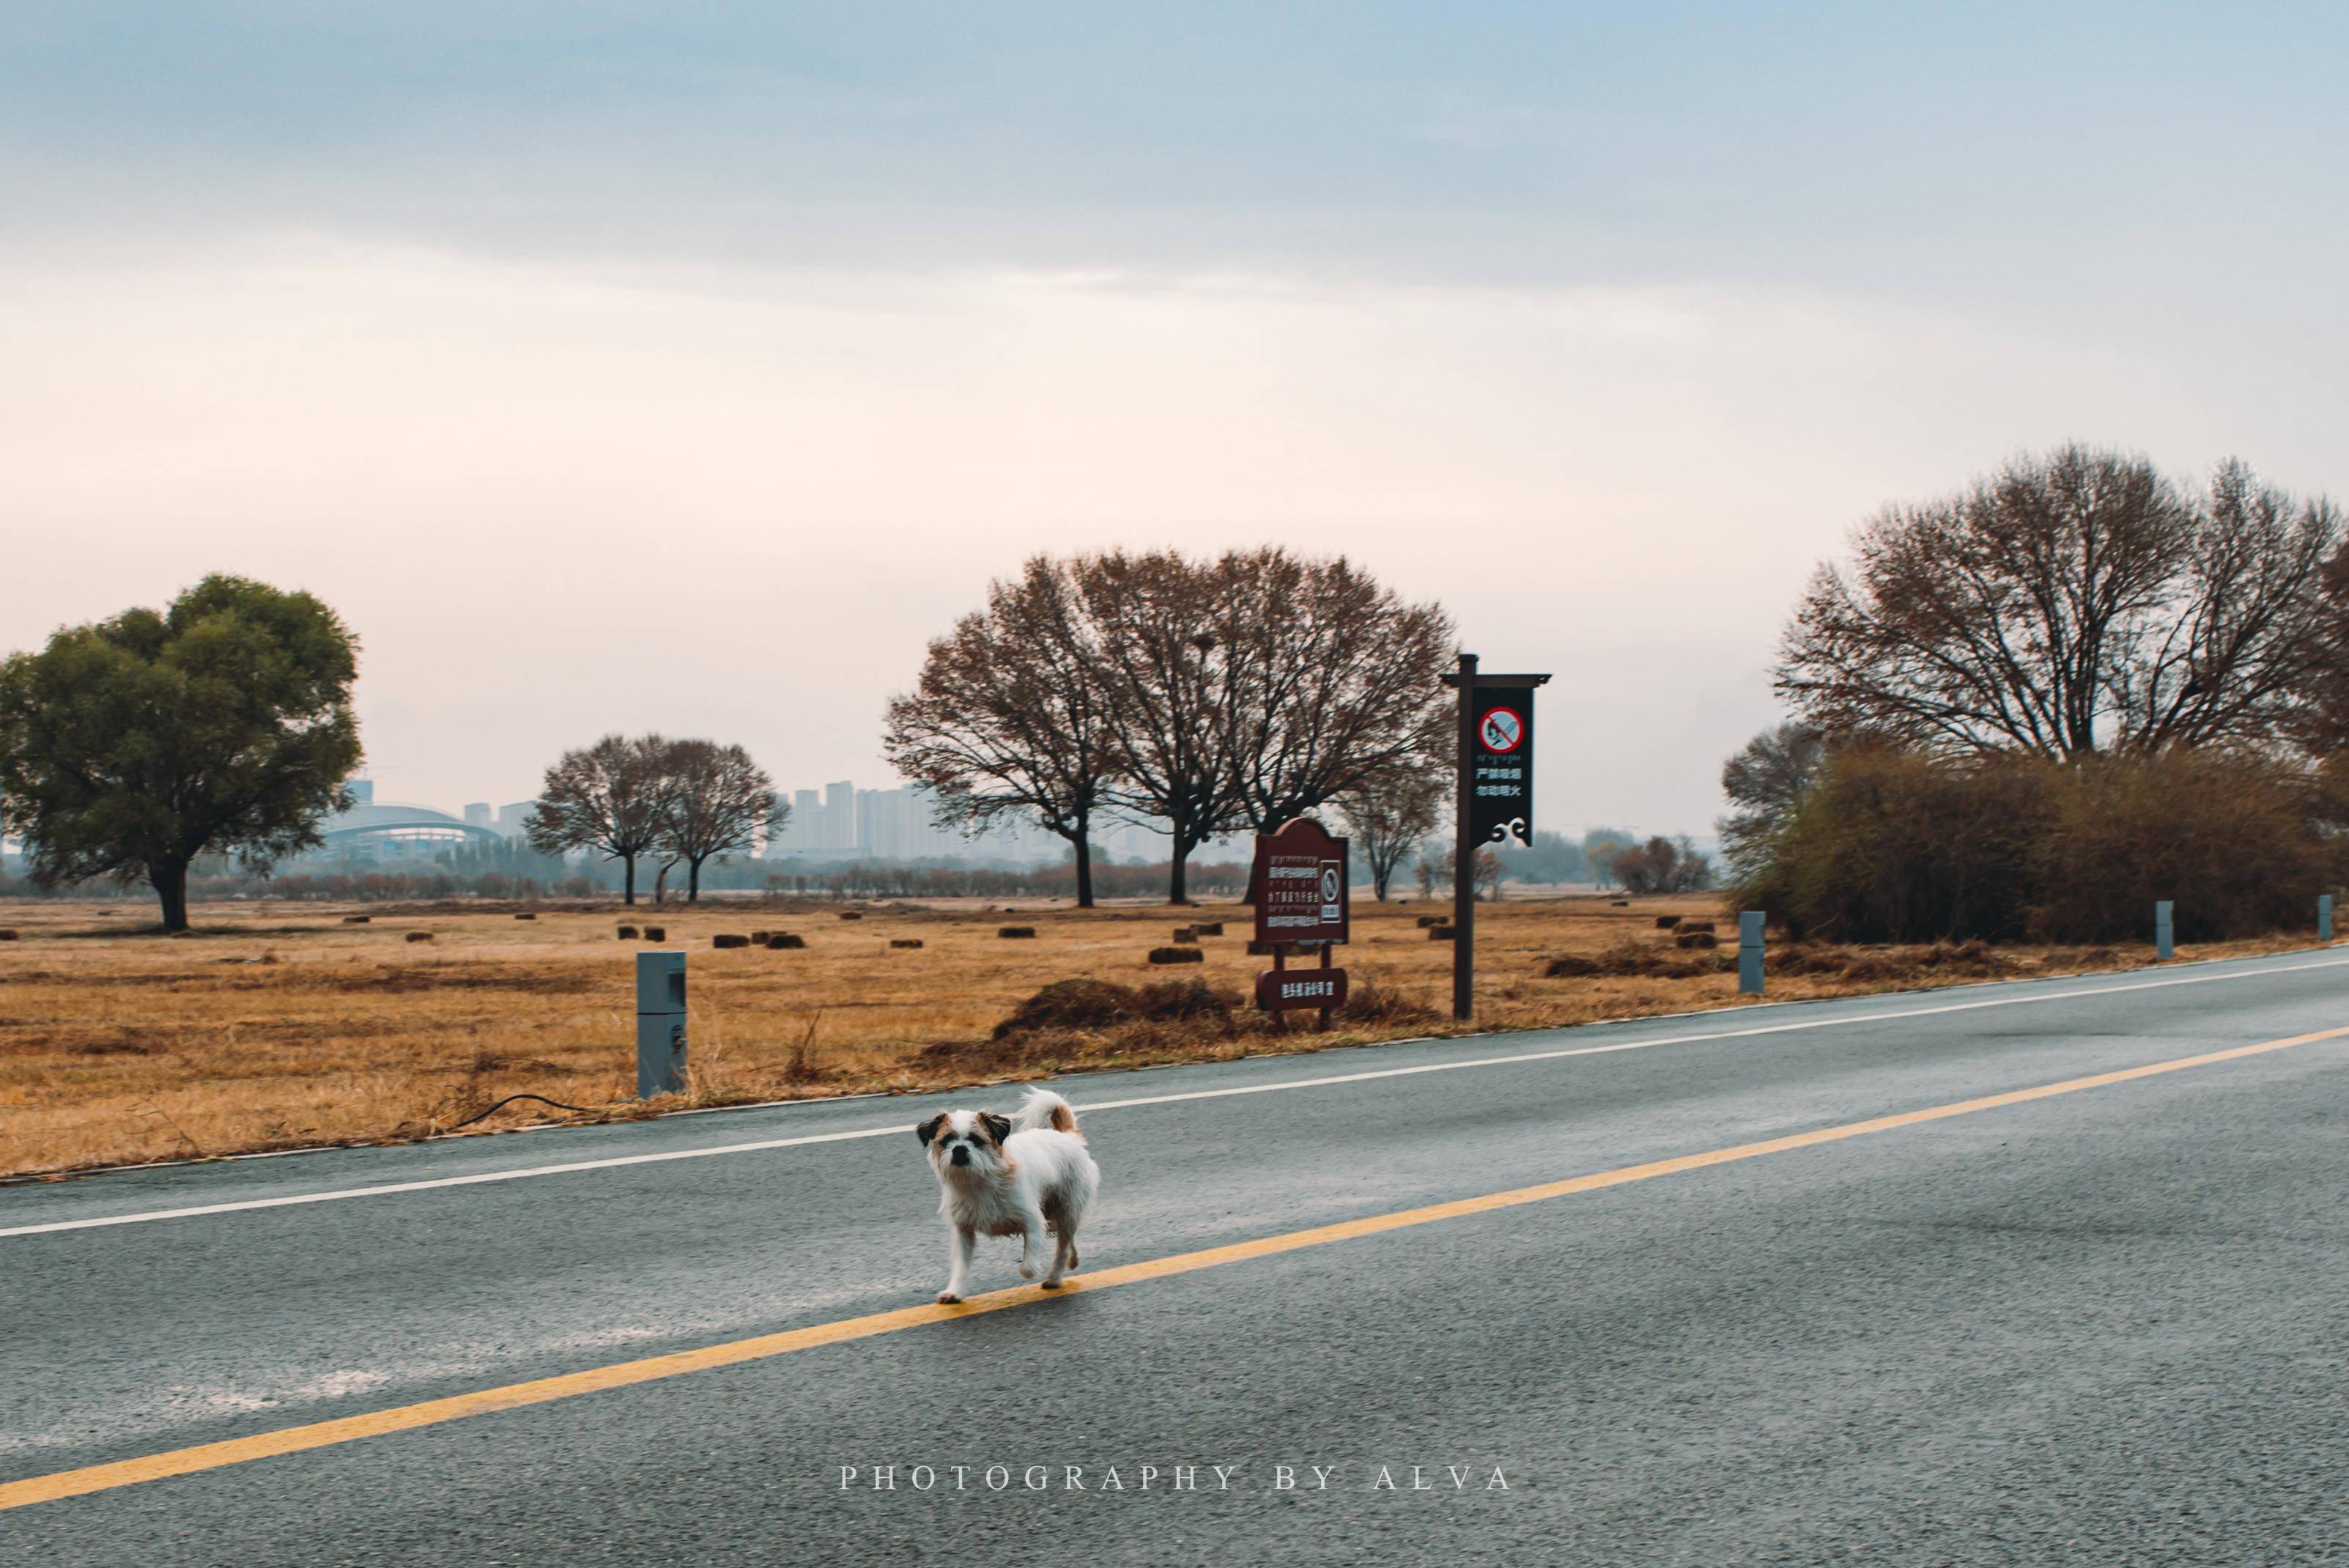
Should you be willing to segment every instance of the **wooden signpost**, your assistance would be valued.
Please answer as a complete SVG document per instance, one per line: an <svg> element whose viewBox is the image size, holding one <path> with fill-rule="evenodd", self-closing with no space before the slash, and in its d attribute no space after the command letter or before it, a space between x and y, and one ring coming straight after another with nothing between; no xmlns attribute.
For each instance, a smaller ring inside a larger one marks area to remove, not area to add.
<svg viewBox="0 0 2349 1568"><path fill-rule="evenodd" d="M1255 941L1270 951L1275 968L1259 975L1256 988L1259 1006L1272 1013L1277 1027L1286 1029L1285 1012L1308 1009L1319 1011L1318 1030L1328 1029L1333 1010L1345 1002L1348 975L1331 965L1332 949L1350 938L1349 841L1331 836L1313 818L1299 817L1257 839L1251 881L1257 891ZM1319 968L1290 971L1286 963L1291 948L1319 948Z"/></svg>

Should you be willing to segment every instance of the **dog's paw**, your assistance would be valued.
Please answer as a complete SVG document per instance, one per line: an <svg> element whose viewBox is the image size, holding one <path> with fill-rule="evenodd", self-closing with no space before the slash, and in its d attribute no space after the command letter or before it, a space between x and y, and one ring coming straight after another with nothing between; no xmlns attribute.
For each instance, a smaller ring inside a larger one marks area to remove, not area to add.
<svg viewBox="0 0 2349 1568"><path fill-rule="evenodd" d="M1019 1266L1018 1272L1023 1280L1034 1280L1037 1276L1038 1271L1032 1263L1023 1261Z"/></svg>
<svg viewBox="0 0 2349 1568"><path fill-rule="evenodd" d="M1058 1278L1047 1278L1040 1282L1040 1289L1055 1291L1061 1289L1063 1285L1063 1281Z"/></svg>
<svg viewBox="0 0 2349 1568"><path fill-rule="evenodd" d="M963 1299L960 1295L950 1291L941 1291L936 1297L936 1303L940 1304L959 1304Z"/></svg>

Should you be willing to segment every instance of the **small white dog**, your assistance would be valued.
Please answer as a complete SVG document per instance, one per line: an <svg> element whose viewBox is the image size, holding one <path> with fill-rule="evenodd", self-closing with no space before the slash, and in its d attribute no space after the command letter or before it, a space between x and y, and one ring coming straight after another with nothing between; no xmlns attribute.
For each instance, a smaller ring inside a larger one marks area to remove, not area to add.
<svg viewBox="0 0 2349 1568"><path fill-rule="evenodd" d="M941 1189L940 1210L948 1230L950 1274L936 1301L950 1304L963 1300L977 1236L983 1234L1021 1238L1020 1276L1033 1280L1048 1227L1056 1236L1051 1262L1040 1285L1056 1290L1079 1262L1077 1239L1085 1210L1098 1189L1099 1175L1068 1101L1055 1092L1030 1090L1015 1118L986 1111L954 1110L931 1117L916 1128Z"/></svg>

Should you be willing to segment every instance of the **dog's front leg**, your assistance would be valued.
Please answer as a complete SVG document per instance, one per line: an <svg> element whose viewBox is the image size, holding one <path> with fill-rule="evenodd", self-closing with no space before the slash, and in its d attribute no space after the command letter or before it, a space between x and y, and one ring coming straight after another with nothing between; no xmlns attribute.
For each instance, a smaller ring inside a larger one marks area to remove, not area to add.
<svg viewBox="0 0 2349 1568"><path fill-rule="evenodd" d="M1023 1279L1035 1279L1039 1272L1035 1260L1045 1249L1045 1229L1043 1217L1040 1212L1031 1212L1024 1218L1019 1272Z"/></svg>
<svg viewBox="0 0 2349 1568"><path fill-rule="evenodd" d="M966 1293L968 1269L975 1245L975 1232L968 1228L950 1225L948 1237L950 1267L949 1279L945 1288L936 1297L938 1303L952 1304L960 1302Z"/></svg>

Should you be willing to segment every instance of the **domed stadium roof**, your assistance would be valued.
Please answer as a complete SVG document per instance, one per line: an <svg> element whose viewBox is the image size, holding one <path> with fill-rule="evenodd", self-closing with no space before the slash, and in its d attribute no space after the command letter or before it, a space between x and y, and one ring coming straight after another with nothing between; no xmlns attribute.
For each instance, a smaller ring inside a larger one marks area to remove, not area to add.
<svg viewBox="0 0 2349 1568"><path fill-rule="evenodd" d="M321 833L328 842L344 841L372 836L404 837L465 837L502 843L502 836L489 828L428 806L396 803L371 803L330 816L322 824Z"/></svg>

